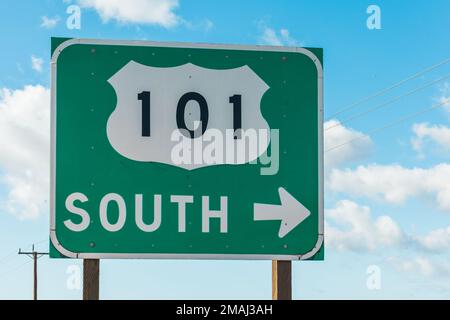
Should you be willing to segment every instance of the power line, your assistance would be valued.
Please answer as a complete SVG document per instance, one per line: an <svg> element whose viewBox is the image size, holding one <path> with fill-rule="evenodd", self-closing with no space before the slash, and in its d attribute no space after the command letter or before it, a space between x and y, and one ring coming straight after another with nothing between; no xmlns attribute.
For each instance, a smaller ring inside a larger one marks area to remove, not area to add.
<svg viewBox="0 0 450 320"><path fill-rule="evenodd" d="M12 256L17 252L15 251L11 251L11 252L4 256L5 257L0 258L0 264L2 263Z"/></svg>
<svg viewBox="0 0 450 320"><path fill-rule="evenodd" d="M4 262L9 258L17 253L17 252L15 249L9 252L4 256L0 258L0 264ZM47 238L42 240L41 240L35 243L35 245L37 245L45 242L50 240ZM29 245L31 245L30 243Z"/></svg>
<svg viewBox="0 0 450 320"><path fill-rule="evenodd" d="M361 117L365 115L378 110L392 103L397 101L406 96L408 96L418 92L450 77L450 74L445 75L445 76L432 81L424 85L410 91L404 94L398 96L381 104L350 117L343 120L338 123L328 127L324 130L326 131L330 130L336 127L342 126L347 123L353 120Z"/></svg>
<svg viewBox="0 0 450 320"><path fill-rule="evenodd" d="M439 63L429 67L410 76L394 84L375 93L365 97L352 103L348 105L343 107L339 110L327 118L328 120L359 105L365 102L382 95L391 90L398 87L407 82L416 78L441 66L449 62L450 61L449 57Z"/></svg>
<svg viewBox="0 0 450 320"><path fill-rule="evenodd" d="M14 271L16 271L20 269L26 265L32 262L32 260L28 260L28 261L10 269L1 274L0 273L0 278L2 278L10 273Z"/></svg>
<svg viewBox="0 0 450 320"><path fill-rule="evenodd" d="M437 108L444 105L448 104L450 101L450 99L445 99L444 101L438 104L437 104L425 109L423 109L415 113L407 115L401 118L397 119L397 120L386 125L367 132L369 134L377 133L391 127L399 124L405 121L420 115ZM325 153L328 152L335 150L343 146L365 137L366 136L359 136L340 144L332 147L324 151Z"/></svg>
<svg viewBox="0 0 450 320"><path fill-rule="evenodd" d="M39 241L34 244L36 245L49 241L49 239L47 238L44 239Z"/></svg>

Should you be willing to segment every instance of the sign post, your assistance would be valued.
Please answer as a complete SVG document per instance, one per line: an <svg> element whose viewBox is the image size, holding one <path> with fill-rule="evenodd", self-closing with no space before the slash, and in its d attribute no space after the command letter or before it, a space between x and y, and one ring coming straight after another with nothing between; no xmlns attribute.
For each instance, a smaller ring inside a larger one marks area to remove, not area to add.
<svg viewBox="0 0 450 320"><path fill-rule="evenodd" d="M292 282L291 278L292 270L291 271L292 266L291 261L272 261L272 300L292 300Z"/></svg>
<svg viewBox="0 0 450 320"><path fill-rule="evenodd" d="M99 300L99 275L100 259L84 259L83 262L83 300Z"/></svg>
<svg viewBox="0 0 450 320"><path fill-rule="evenodd" d="M50 224L51 258L84 258L88 270L90 259L127 258L174 259L261 259L274 260L276 284L288 268L289 260L323 260L323 152L322 49L169 43L52 38L52 132L51 215ZM289 296L278 290L274 297L283 298Z"/></svg>

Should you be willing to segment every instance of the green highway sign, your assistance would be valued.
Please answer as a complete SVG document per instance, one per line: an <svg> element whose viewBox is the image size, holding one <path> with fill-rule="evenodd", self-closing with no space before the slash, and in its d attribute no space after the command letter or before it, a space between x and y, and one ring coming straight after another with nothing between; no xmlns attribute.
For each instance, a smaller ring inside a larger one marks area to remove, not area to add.
<svg viewBox="0 0 450 320"><path fill-rule="evenodd" d="M50 221L51 257L92 258L256 259L289 260L323 259L323 152L322 49L177 43L52 38L52 125L51 216Z"/></svg>

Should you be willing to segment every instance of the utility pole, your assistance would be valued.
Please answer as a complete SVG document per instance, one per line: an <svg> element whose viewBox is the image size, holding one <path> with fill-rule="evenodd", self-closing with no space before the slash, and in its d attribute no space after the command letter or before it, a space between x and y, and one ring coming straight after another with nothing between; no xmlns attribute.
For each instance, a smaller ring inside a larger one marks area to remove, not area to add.
<svg viewBox="0 0 450 320"><path fill-rule="evenodd" d="M45 255L48 255L48 252L39 252L35 251L34 247L34 243L32 246L32 251L30 252L26 252L22 251L19 247L19 251L18 254L21 255L26 255L34 260L34 264L33 272L34 276L33 297L33 300L37 300L37 260L41 257Z"/></svg>

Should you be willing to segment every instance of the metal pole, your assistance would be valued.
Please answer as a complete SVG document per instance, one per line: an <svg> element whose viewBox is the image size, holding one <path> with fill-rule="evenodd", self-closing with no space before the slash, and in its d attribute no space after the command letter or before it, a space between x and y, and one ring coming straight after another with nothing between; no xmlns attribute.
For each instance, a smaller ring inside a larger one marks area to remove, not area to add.
<svg viewBox="0 0 450 320"><path fill-rule="evenodd" d="M83 262L83 300L99 300L99 265L100 259L84 259Z"/></svg>
<svg viewBox="0 0 450 320"><path fill-rule="evenodd" d="M272 300L292 300L292 289L291 266L291 261L284 261L272 260Z"/></svg>

